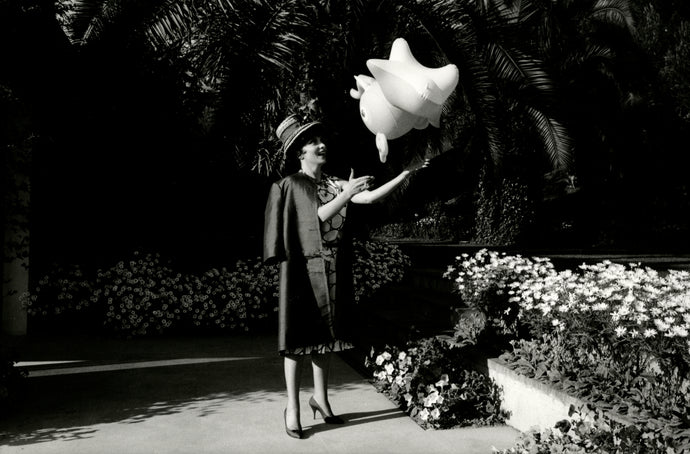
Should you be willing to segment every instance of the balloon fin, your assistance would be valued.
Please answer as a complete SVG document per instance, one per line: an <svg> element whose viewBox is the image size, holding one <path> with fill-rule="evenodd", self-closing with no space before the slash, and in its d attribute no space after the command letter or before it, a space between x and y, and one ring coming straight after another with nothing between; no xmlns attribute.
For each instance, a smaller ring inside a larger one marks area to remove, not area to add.
<svg viewBox="0 0 690 454"><path fill-rule="evenodd" d="M350 89L350 95L355 99L360 99L363 93L372 85L375 80L372 77L364 75L358 75L354 76L356 83L357 89Z"/></svg>
<svg viewBox="0 0 690 454"><path fill-rule="evenodd" d="M379 151L379 156L382 163L386 163L388 152L388 143L386 135L382 133L376 133L376 145Z"/></svg>
<svg viewBox="0 0 690 454"><path fill-rule="evenodd" d="M449 64L443 67L429 69L427 72L428 76L436 83L441 92L441 98L444 102L455 89L459 81L459 71L456 65L452 64Z"/></svg>
<svg viewBox="0 0 690 454"><path fill-rule="evenodd" d="M396 61L408 62L417 65L419 65L418 61L415 59L407 42L404 38L398 38L393 41L391 48L391 51L389 56L389 60Z"/></svg>

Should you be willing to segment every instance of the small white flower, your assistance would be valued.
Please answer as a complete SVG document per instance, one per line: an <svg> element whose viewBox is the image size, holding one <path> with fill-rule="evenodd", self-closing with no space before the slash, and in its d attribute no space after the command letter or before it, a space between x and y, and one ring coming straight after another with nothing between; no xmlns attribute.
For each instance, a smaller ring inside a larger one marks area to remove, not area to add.
<svg viewBox="0 0 690 454"><path fill-rule="evenodd" d="M427 421L430 415L429 411L425 408L419 413L419 415L421 420L423 421Z"/></svg>
<svg viewBox="0 0 690 454"><path fill-rule="evenodd" d="M670 329L670 325L669 325L663 321L658 319L655 319L654 322L655 325L658 330L662 332L668 331Z"/></svg>
<svg viewBox="0 0 690 454"><path fill-rule="evenodd" d="M672 337L688 337L688 331L686 328L679 326L673 326L668 334Z"/></svg>
<svg viewBox="0 0 690 454"><path fill-rule="evenodd" d="M597 311L603 311L608 309L609 307L610 306L606 303L604 302L600 302L593 305L592 306L592 310Z"/></svg>
<svg viewBox="0 0 690 454"><path fill-rule="evenodd" d="M436 382L435 386L442 387L446 386L449 382L449 378L447 374L442 374L440 380L437 382Z"/></svg>
<svg viewBox="0 0 690 454"><path fill-rule="evenodd" d="M424 398L424 403L422 404L426 407L430 407L434 404L437 403L440 396L438 392L434 390L434 391Z"/></svg>
<svg viewBox="0 0 690 454"><path fill-rule="evenodd" d="M649 328L651 329L647 329L643 332L643 336L646 338L650 338L656 336L657 333L656 330Z"/></svg>

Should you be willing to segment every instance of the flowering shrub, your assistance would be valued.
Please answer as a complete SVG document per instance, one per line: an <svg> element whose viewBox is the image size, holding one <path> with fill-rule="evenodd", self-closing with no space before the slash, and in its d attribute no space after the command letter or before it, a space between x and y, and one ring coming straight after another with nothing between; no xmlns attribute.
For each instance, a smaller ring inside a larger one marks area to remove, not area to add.
<svg viewBox="0 0 690 454"><path fill-rule="evenodd" d="M196 298L197 304L193 305L192 317L194 325L220 329L237 329L248 331L252 328L261 326L277 309L278 287L278 265L265 266L258 257L256 261L238 261L233 270L221 269L213 269L194 279L193 288L203 289L203 293Z"/></svg>
<svg viewBox="0 0 690 454"><path fill-rule="evenodd" d="M411 263L409 257L396 245L390 243L378 241L354 241L353 282L355 291L354 298L356 303L373 295L383 286L392 283L400 282Z"/></svg>
<svg viewBox="0 0 690 454"><path fill-rule="evenodd" d="M568 270L552 274L541 280L528 279L512 284L511 300L519 304L524 322L536 336L556 332L567 346L589 351L593 355L589 360L594 366L606 360L611 362L610 369L621 363L626 363L628 372L634 375L662 372L667 377L687 378L690 368L688 333L690 329L690 273L671 270L663 274L649 268L643 269L636 265L625 266L605 261L595 265L581 265L582 273L574 273Z"/></svg>
<svg viewBox="0 0 690 454"><path fill-rule="evenodd" d="M30 316L48 318L58 314L72 315L88 307L94 309L107 330L128 337L133 337L202 327L231 331L244 331L261 326L277 309L277 266L264 266L259 259L236 262L234 269L212 269L199 275L174 271L168 264L162 263L159 254L142 254L135 252L131 260L119 262L106 270L97 270L95 278L87 279L78 267L57 267L39 280L33 292L23 295L22 300Z"/></svg>
<svg viewBox="0 0 690 454"><path fill-rule="evenodd" d="M447 428L472 425L486 425L505 421L505 415L500 409L500 392L493 380L475 371L466 368L461 353L461 349L449 347L445 342L432 338L408 344L408 348L404 350L388 346L378 355L373 348L366 362L367 367L371 370L378 390L384 393L394 402L402 408L424 428Z"/></svg>
<svg viewBox="0 0 690 454"><path fill-rule="evenodd" d="M78 265L66 266L60 266L55 264L49 272L38 280L32 292L21 296L21 300L29 316L52 317L85 309L93 303L91 296L93 289L92 279L89 279ZM44 301L52 301L52 304L43 304Z"/></svg>
<svg viewBox="0 0 690 454"><path fill-rule="evenodd" d="M200 274L175 271L168 263L163 263L159 254L142 254L136 251L130 260L124 260L107 269L98 269L94 277L87 277L78 266L66 267L57 266L39 280L30 292L21 297L29 315L39 319L51 319L57 315L74 316L88 308L107 330L126 337L135 337L174 331L196 329L230 331L247 331L267 327L277 311L278 299L278 265L264 265L260 258L237 261L233 268L211 269ZM396 246L385 243L357 241L355 245L355 260L353 266L356 301L369 297L386 284L401 280L410 259Z"/></svg>
<svg viewBox="0 0 690 454"><path fill-rule="evenodd" d="M107 329L129 336L143 336L151 332L159 334L172 328L188 315L192 308L193 298L185 276L160 263L160 255L147 254L142 257L136 251L132 260L119 262L114 266L106 270L98 270L95 287L91 300L105 310L105 318L103 322Z"/></svg>
<svg viewBox="0 0 690 454"><path fill-rule="evenodd" d="M448 267L443 277L455 281L454 289L460 296L463 303L469 307L481 311L487 319L486 323L492 328L503 334L517 334L518 328L518 318L520 310L516 301L509 293L511 283L526 281L528 278L537 281L551 275L555 269L548 259L535 258L531 259L518 255L512 256L483 249L471 257L467 254L456 257L455 264Z"/></svg>
<svg viewBox="0 0 690 454"><path fill-rule="evenodd" d="M625 338L627 342L639 342L641 347L665 338L686 346L690 323L690 272L671 270L663 275L650 268L642 268L634 264L626 266L605 261L595 265L581 265L582 274L568 270L557 273L553 271L546 276L539 279L532 277L512 283L511 300L518 303L525 315L525 320L534 332L544 332L556 328L562 332L583 332L590 335L604 331L603 336L614 338Z"/></svg>

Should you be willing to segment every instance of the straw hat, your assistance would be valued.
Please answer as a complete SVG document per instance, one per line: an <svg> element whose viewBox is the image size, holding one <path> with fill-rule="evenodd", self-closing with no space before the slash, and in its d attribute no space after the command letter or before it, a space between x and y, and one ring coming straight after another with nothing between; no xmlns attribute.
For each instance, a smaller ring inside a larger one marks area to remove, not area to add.
<svg viewBox="0 0 690 454"><path fill-rule="evenodd" d="M277 136L283 144L282 149L285 154L287 154L300 136L308 132L314 132L323 129L322 122L314 121L302 124L296 115L290 115L277 127L276 132Z"/></svg>

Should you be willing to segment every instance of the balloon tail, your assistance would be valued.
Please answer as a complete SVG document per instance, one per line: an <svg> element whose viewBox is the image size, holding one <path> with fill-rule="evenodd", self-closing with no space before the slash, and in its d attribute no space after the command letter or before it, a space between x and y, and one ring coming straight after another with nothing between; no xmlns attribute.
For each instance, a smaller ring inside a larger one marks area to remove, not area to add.
<svg viewBox="0 0 690 454"><path fill-rule="evenodd" d="M381 133L376 133L376 145L379 151L379 156L382 163L386 162L388 154L388 142L385 134Z"/></svg>

